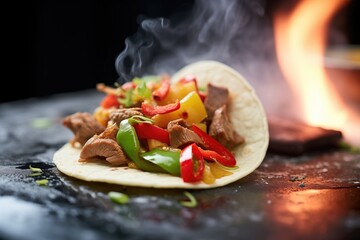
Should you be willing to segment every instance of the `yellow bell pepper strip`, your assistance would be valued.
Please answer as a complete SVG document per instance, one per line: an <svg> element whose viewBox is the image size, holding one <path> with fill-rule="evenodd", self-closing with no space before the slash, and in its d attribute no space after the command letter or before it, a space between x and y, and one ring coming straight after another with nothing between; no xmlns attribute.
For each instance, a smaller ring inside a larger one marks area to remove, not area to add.
<svg viewBox="0 0 360 240"><path fill-rule="evenodd" d="M154 139L147 139L147 143L149 150L151 150L155 148L165 147L169 145L167 144Z"/></svg>
<svg viewBox="0 0 360 240"><path fill-rule="evenodd" d="M209 166L211 173L216 179L221 178L225 176L228 176L233 174L232 172L225 169L224 170L224 166L216 162L211 162L213 163L207 163L207 166Z"/></svg>
<svg viewBox="0 0 360 240"><path fill-rule="evenodd" d="M142 110L143 113L148 116L153 116L157 114L163 114L167 113L172 112L180 108L180 103L177 99L175 103L171 103L163 106L154 106L147 102L142 102L141 106Z"/></svg>
<svg viewBox="0 0 360 240"><path fill-rule="evenodd" d="M172 175L179 176L180 176L180 149L160 148L156 148L151 150L150 151L141 153L140 156L146 160L155 164L159 166Z"/></svg>
<svg viewBox="0 0 360 240"><path fill-rule="evenodd" d="M165 105L171 103L173 103L176 99L180 99L179 100L183 98L188 94L193 91L198 91L194 82L180 83L182 82L177 82L173 84L172 84L166 97L162 100L157 102L158 105Z"/></svg>
<svg viewBox="0 0 360 240"><path fill-rule="evenodd" d="M194 123L199 123L203 121L207 117L207 113L204 105L200 97L196 91L192 91L185 96L185 97L180 100L180 107L178 110L163 114L160 114L153 116L154 124L155 124L161 127L166 128L168 123L173 120L181 118L184 119L190 126Z"/></svg>
<svg viewBox="0 0 360 240"><path fill-rule="evenodd" d="M202 181L207 184L213 184L216 180L215 176L212 173L210 167L207 162L206 162L203 175Z"/></svg>
<svg viewBox="0 0 360 240"><path fill-rule="evenodd" d="M167 95L170 89L170 84L171 86L170 80L168 75L164 75L162 79L161 84L159 88L152 92L152 96L155 101L160 101L164 99Z"/></svg>
<svg viewBox="0 0 360 240"><path fill-rule="evenodd" d="M191 183L201 181L203 177L204 169L205 165L204 160L196 144L192 143L181 150L180 159L180 166L181 176L184 182L188 182Z"/></svg>
<svg viewBox="0 0 360 240"><path fill-rule="evenodd" d="M192 129L203 141L204 145L207 149L215 151L217 154L209 152L206 152L205 156L207 156L204 158L209 158L214 159L221 164L227 166L232 167L236 165L236 160L232 153L224 146L212 137L203 131L195 125L192 125Z"/></svg>
<svg viewBox="0 0 360 240"><path fill-rule="evenodd" d="M180 80L179 79L179 83L183 84L187 84L192 82L195 86L196 91L199 95L202 101L204 101L206 96L203 92L200 92L198 86L197 82L196 77L192 75L189 75L185 77Z"/></svg>
<svg viewBox="0 0 360 240"><path fill-rule="evenodd" d="M170 145L169 134L170 133L166 130L155 125L147 123L138 123L140 124L135 124L134 127L136 131L138 138L143 139L154 139L167 144L168 145Z"/></svg>
<svg viewBox="0 0 360 240"><path fill-rule="evenodd" d="M136 122L141 120L141 116L137 116L137 120L134 116L131 118L122 120L119 125L119 129L116 138L118 143L122 148L127 156L135 163L137 167L144 171L153 172L166 172L162 168L156 165L151 162L147 161L140 157L140 143L135 130L132 124L136 123Z"/></svg>

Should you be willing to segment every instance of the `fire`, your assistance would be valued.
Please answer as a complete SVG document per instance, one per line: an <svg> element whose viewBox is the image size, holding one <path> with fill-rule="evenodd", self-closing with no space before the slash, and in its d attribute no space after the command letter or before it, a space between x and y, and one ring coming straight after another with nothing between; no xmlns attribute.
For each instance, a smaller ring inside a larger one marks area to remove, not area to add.
<svg viewBox="0 0 360 240"><path fill-rule="evenodd" d="M337 129L341 129L346 137L347 127L351 113L336 90L327 77L323 61L326 48L327 32L330 21L336 12L348 2L348 0L334 0L330 1L316 0L300 0L292 11L280 12L275 16L274 22L275 26L274 28L276 47L276 51L280 67L283 73L296 97L301 103L305 122L313 125Z"/></svg>

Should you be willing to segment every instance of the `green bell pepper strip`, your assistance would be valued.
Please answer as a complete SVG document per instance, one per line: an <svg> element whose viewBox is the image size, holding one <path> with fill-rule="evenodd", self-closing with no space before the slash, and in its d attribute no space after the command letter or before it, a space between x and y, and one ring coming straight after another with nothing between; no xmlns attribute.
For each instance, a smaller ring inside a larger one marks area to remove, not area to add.
<svg viewBox="0 0 360 240"><path fill-rule="evenodd" d="M116 138L118 143L122 148L127 156L138 166L141 170L151 172L165 172L165 170L155 164L151 162L147 161L140 157L140 143L135 130L131 123L136 122L135 118L126 119L121 121L119 125L119 129Z"/></svg>
<svg viewBox="0 0 360 240"><path fill-rule="evenodd" d="M180 155L181 151L176 149L169 149L155 148L151 150L150 151L141 153L140 156L146 160L151 162L161 167L165 170L171 174L176 176L180 176Z"/></svg>

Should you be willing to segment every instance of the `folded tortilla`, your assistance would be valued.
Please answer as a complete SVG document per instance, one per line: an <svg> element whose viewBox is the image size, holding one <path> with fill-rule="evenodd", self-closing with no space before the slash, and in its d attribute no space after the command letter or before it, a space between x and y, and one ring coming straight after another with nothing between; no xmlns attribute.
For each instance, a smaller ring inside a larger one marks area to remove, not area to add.
<svg viewBox="0 0 360 240"><path fill-rule="evenodd" d="M269 141L268 123L264 109L253 88L240 73L225 64L215 61L199 61L184 67L172 76L171 81L175 82L188 75L195 75L199 86L205 86L209 83L228 88L232 99L229 109L229 116L237 132L245 138L245 142L232 151L237 161L238 169L232 170L233 174L218 179L212 184L207 184L202 182L194 183L184 183L181 177L163 173L152 173L126 167L111 167L105 163L97 162L78 162L81 149L73 147L68 143L55 152L53 160L59 171L67 175L81 180L140 187L161 188L202 189L220 187L234 182L252 173L262 162L265 156Z"/></svg>

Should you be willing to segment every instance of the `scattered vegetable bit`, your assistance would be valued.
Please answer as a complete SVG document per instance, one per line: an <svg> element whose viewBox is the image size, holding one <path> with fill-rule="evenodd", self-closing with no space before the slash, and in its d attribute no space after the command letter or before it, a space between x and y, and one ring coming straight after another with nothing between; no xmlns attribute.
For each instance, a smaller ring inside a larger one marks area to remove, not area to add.
<svg viewBox="0 0 360 240"><path fill-rule="evenodd" d="M34 128L41 129L48 128L52 125L52 121L50 119L46 118L36 118L31 121L31 126Z"/></svg>
<svg viewBox="0 0 360 240"><path fill-rule="evenodd" d="M34 173L42 173L43 171L39 168L33 167L30 165L29 164L29 169Z"/></svg>
<svg viewBox="0 0 360 240"><path fill-rule="evenodd" d="M190 192L186 191L185 190L184 194L187 198L188 196L188 200L182 201L179 203L183 206L192 208L197 206L197 201L196 199Z"/></svg>
<svg viewBox="0 0 360 240"><path fill-rule="evenodd" d="M128 203L130 199L128 195L125 194L120 192L110 191L108 194L108 196L112 202L119 204L124 204Z"/></svg>
<svg viewBox="0 0 360 240"><path fill-rule="evenodd" d="M28 175L30 177L34 177L42 175L42 172L34 172Z"/></svg>
<svg viewBox="0 0 360 240"><path fill-rule="evenodd" d="M36 180L36 183L41 186L43 186L47 185L49 181L47 180L49 179L42 179L40 180Z"/></svg>

